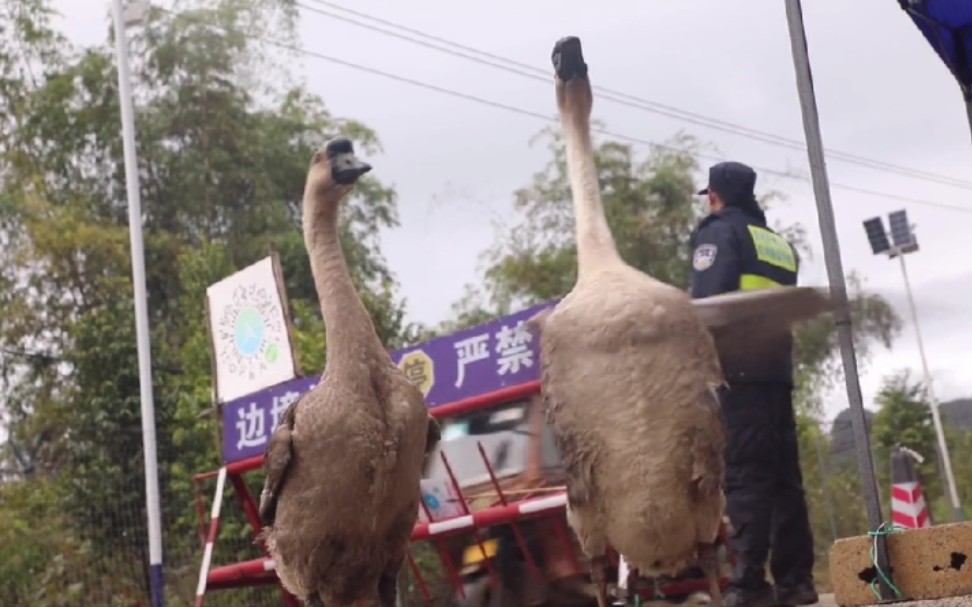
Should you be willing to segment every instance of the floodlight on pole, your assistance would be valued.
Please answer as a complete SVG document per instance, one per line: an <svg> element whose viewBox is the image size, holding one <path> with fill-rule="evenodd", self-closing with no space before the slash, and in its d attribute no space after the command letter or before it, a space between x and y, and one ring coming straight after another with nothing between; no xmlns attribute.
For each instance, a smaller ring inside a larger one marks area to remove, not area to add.
<svg viewBox="0 0 972 607"><path fill-rule="evenodd" d="M144 1L134 1L124 8L121 0L112 0L112 7L118 78L124 161L129 218L140 395L149 551L149 582L152 607L163 607L163 586L160 502L157 463L156 433L147 302L139 176L136 152L134 113L128 55L127 26L140 23L148 7Z"/></svg>
<svg viewBox="0 0 972 607"><path fill-rule="evenodd" d="M904 281L908 300L910 313L915 330L923 372L923 377L929 400L938 446L939 457L938 468L951 502L953 521L962 521L964 517L953 474L948 447L927 361L915 302L906 266L905 255L919 250L916 236L904 209L889 214L889 221L892 245L889 241L881 217L871 218L863 222L874 255L887 255L889 259L898 258Z"/></svg>
<svg viewBox="0 0 972 607"><path fill-rule="evenodd" d="M888 239L881 217L875 217L864 222L865 230L873 253L878 254L885 253L891 249L891 245Z"/></svg>

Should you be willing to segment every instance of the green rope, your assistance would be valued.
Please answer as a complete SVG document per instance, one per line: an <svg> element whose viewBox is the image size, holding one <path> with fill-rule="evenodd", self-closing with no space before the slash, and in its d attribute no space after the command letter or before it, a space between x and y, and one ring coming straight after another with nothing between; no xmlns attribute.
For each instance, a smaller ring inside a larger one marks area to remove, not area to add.
<svg viewBox="0 0 972 607"><path fill-rule="evenodd" d="M882 523L876 531L868 531L868 535L872 537L873 541L869 552L872 563L877 573L874 580L871 582L870 587L876 598L881 601L882 597L879 588L879 578L884 581L887 586L892 589L898 599L903 598L903 594L890 579L877 562L877 546L879 537L886 537L897 531L905 530L903 526L891 525L886 528L887 523Z"/></svg>

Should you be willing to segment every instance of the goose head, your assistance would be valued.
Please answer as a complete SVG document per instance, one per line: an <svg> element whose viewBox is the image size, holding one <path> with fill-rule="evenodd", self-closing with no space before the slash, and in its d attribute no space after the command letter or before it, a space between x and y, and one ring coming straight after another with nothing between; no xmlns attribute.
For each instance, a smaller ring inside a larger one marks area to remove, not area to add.
<svg viewBox="0 0 972 607"><path fill-rule="evenodd" d="M552 54L552 60L555 72L556 92L558 107L563 116L578 119L589 119L592 107L592 92L588 74L588 67L584 60L581 43L577 36L568 36L556 41Z"/></svg>
<svg viewBox="0 0 972 607"><path fill-rule="evenodd" d="M372 169L370 165L362 161L355 155L352 142L344 137L337 137L326 142L324 146L314 154L310 164L305 191L305 200L310 199L319 204L336 204L346 196L358 179Z"/></svg>

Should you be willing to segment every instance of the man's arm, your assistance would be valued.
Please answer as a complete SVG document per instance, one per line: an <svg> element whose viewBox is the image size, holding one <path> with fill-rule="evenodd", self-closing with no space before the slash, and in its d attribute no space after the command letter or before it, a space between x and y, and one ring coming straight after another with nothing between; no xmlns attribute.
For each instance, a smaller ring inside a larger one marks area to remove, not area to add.
<svg viewBox="0 0 972 607"><path fill-rule="evenodd" d="M691 298L702 298L739 290L740 274L738 247L738 242L731 226L723 220L716 220L708 223L700 228L694 239L695 246L692 259Z"/></svg>

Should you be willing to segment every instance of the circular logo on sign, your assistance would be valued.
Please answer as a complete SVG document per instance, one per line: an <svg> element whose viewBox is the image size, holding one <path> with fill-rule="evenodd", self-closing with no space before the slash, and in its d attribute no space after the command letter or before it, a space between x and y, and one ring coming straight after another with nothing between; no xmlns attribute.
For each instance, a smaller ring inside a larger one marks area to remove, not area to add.
<svg viewBox="0 0 972 607"><path fill-rule="evenodd" d="M234 289L229 301L222 309L217 324L217 343L231 373L254 379L280 359L283 340L287 338L278 301L268 289L252 284L240 286Z"/></svg>
<svg viewBox="0 0 972 607"><path fill-rule="evenodd" d="M436 510L440 508L440 503L437 497L432 493L425 493L423 496L426 503L430 510Z"/></svg>
<svg viewBox="0 0 972 607"><path fill-rule="evenodd" d="M258 352L262 344L264 335L264 324L259 312L254 307L247 307L239 311L235 321L234 330L235 342L237 350L245 356L252 356Z"/></svg>
<svg viewBox="0 0 972 607"><path fill-rule="evenodd" d="M423 350L415 350L404 355L401 359L398 364L408 379L412 381L419 389L426 398L435 382L434 367L433 360Z"/></svg>
<svg viewBox="0 0 972 607"><path fill-rule="evenodd" d="M272 363L276 361L279 355L279 348L277 344L269 344L266 349L265 353L265 357L268 362Z"/></svg>

